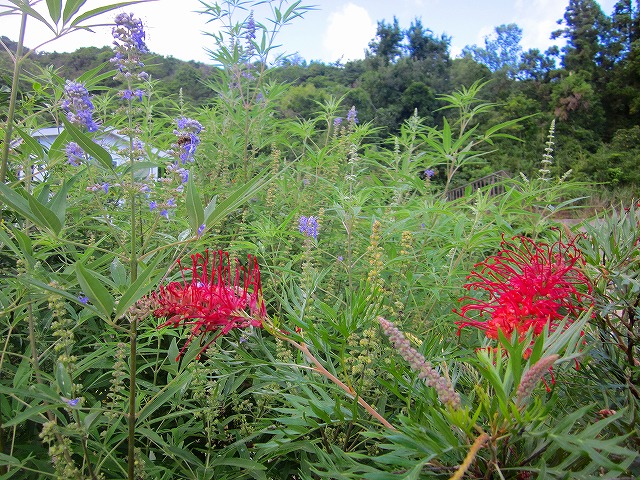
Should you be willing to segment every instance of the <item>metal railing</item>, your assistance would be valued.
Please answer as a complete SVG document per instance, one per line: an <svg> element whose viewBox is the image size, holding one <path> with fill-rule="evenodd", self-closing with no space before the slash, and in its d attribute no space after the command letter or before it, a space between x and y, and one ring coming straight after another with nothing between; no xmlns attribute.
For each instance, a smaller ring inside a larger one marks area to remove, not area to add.
<svg viewBox="0 0 640 480"><path fill-rule="evenodd" d="M447 200L453 200L464 197L468 193L472 193L479 189L493 185L494 185L489 191L489 196L499 195L505 192L504 184L502 183L505 179L510 178L509 174L505 171L501 170L474 181L453 189L446 192L446 196Z"/></svg>

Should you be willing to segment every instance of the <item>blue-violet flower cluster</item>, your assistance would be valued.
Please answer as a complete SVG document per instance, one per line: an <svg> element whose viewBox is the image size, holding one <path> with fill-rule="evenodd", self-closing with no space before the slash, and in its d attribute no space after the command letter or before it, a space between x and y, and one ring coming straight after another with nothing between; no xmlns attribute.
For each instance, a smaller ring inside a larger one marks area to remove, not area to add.
<svg viewBox="0 0 640 480"><path fill-rule="evenodd" d="M114 21L116 25L112 30L115 57L110 60L114 64L120 73L126 77L130 77L133 71L145 65L140 60L140 54L148 53L149 51L145 43L145 34L141 20L133 17L133 14L120 13L116 16ZM138 76L142 81L148 79L148 75L142 71Z"/></svg>
<svg viewBox="0 0 640 480"><path fill-rule="evenodd" d="M202 125L196 120L185 117L181 117L177 119L176 118L177 128L173 133L179 138L174 146L177 148L177 154L180 160L183 165L188 162L193 160L196 149L200 142L200 139L198 135L202 130Z"/></svg>
<svg viewBox="0 0 640 480"><path fill-rule="evenodd" d="M67 80L65 84L64 91L65 98L62 102L62 108L66 113L67 119L73 124L86 127L89 132L94 132L98 130L99 125L93 121L92 116L94 106L89 96L88 91L82 83Z"/></svg>
<svg viewBox="0 0 640 480"><path fill-rule="evenodd" d="M303 235L317 239L318 231L318 224L317 219L313 216L307 217L302 215L299 220L299 230Z"/></svg>
<svg viewBox="0 0 640 480"><path fill-rule="evenodd" d="M65 148L65 153L68 159L68 163L74 166L79 166L82 162L85 156L85 153L81 147L75 142L68 142Z"/></svg>

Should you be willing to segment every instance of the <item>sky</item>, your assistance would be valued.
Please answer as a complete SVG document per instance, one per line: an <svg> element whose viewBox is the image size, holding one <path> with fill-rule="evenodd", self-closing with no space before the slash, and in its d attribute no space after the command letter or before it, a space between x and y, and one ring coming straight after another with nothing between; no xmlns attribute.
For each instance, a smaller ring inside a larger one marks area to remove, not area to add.
<svg viewBox="0 0 640 480"><path fill-rule="evenodd" d="M416 17L438 37L443 33L452 38L450 52L453 57L459 55L463 47L475 44L483 46L485 37L493 33L495 27L503 24L516 23L523 30L522 49L537 48L543 51L555 42L549 38L552 31L558 28L557 20L562 18L569 0L302 0L303 4L316 6L315 10L308 11L289 25L285 26L276 39L283 53L298 54L307 61L318 61L329 63L363 58L368 44L375 36L378 21L392 22L395 15L398 19L401 29L406 29ZM216 33L215 24L206 22L212 18L196 12L204 7L199 0L158 0L124 8L142 20L145 27L147 45L152 52L181 59L211 63L205 48L213 48L212 38L204 33ZM70 52L82 46L110 46L112 40L110 27L96 27L95 33L76 32L45 45L39 50L50 52ZM31 18L27 23L26 46L33 48L52 38L52 32ZM19 16L0 16L0 34L16 41L19 33ZM88 0L83 11L118 1ZM617 0L599 0L605 14L610 15ZM256 21L265 21L271 17L263 8L256 10ZM0 15L12 4L6 0L0 0ZM112 20L115 14L107 13L100 19L106 23ZM40 2L35 8L43 10L46 2L35 0ZM237 20L242 21L249 12L241 12ZM295 2L285 0L283 10ZM277 0L271 4L277 5L283 0ZM214 0L204 0L213 5Z"/></svg>

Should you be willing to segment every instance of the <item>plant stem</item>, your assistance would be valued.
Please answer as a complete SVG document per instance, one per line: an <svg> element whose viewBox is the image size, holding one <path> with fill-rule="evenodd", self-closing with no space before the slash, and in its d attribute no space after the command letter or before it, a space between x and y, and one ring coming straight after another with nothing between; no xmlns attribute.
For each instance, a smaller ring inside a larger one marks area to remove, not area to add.
<svg viewBox="0 0 640 480"><path fill-rule="evenodd" d="M14 63L14 68L11 89L9 108L7 118L0 171L0 184L5 182L8 166L8 159L15 113L20 70L22 62L22 56L24 41L26 27L27 13L23 11L21 18L21 23L19 36Z"/></svg>
<svg viewBox="0 0 640 480"><path fill-rule="evenodd" d="M284 335L279 336L300 351L315 365L314 370L324 376L338 386L349 395L357 399L358 403L373 417L379 421L382 425L391 430L396 430L396 428L391 424L378 412L352 389L328 371L316 358L309 350L305 344L300 344Z"/></svg>
<svg viewBox="0 0 640 480"><path fill-rule="evenodd" d="M136 415L136 377L137 363L136 359L137 349L137 326L138 320L136 316L132 316L130 328L130 361L128 427L128 480L135 480L135 437ZM135 160L134 147L132 110L131 101L129 101L129 152L130 174L130 209L130 281L132 285L137 279L138 260L136 248L137 244L136 240L137 220L136 214L135 171L134 164ZM132 87L130 79L127 84L130 91Z"/></svg>

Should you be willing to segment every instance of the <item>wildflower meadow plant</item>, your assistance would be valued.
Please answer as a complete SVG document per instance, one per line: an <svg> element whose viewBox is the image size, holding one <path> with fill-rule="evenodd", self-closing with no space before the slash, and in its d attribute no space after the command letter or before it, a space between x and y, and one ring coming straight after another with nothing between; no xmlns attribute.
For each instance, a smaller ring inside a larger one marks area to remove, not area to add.
<svg viewBox="0 0 640 480"><path fill-rule="evenodd" d="M88 91L85 86L81 83L67 80L64 89L65 97L62 103L62 108L65 112L70 123L86 128L90 132L94 132L98 130L99 126L93 119L94 106L90 98Z"/></svg>
<svg viewBox="0 0 640 480"><path fill-rule="evenodd" d="M638 209L613 220L589 223L586 237L548 242L514 235L540 230L539 199L560 208L570 190L555 182L532 182L527 193L509 178L505 194L482 188L463 200L446 202L441 182L415 179L430 170L450 180L458 168L478 159L505 124L483 128L479 114L496 108L475 98L479 84L441 98L458 112L442 123L415 115L401 126L398 137L383 139L341 99L328 98L315 118L293 120L279 110L291 87L270 76L279 29L311 9L300 2L232 0L201 5L212 25L214 73L201 83L212 90L205 107L197 109L145 72L146 38L144 23L129 11L114 16L112 72L93 70L67 82L48 69L20 81L19 69L26 57L23 34L13 58L15 75L8 98L0 189L3 213L0 234L0 478L128 479L161 478L334 478L358 480L364 478L637 478L637 325ZM58 35L97 24L98 13L129 6L128 2L87 11L80 0L11 2L0 13L16 13ZM32 132L46 119L60 119L65 131L51 147L40 145ZM98 139L114 131L126 144L107 149ZM473 263L503 239L501 251L478 264L464 284ZM557 382L548 391L543 384L552 367ZM454 315L452 310L465 287L468 291ZM571 368L579 357L582 371Z"/></svg>
<svg viewBox="0 0 640 480"><path fill-rule="evenodd" d="M592 305L592 286L583 269L585 263L583 255L573 240L565 244L561 239L552 244L538 242L526 237L517 237L509 241L503 239L499 253L476 265L468 279L473 281L464 285L467 290L483 291L490 297L485 300L464 296L461 301L466 302L458 312L465 319L456 322L459 326L458 335L464 327L474 327L483 331L488 338L497 340L499 331L508 338L516 333L521 340L531 330L534 336L540 334L545 327L553 331L565 317L570 322L576 319Z"/></svg>
<svg viewBox="0 0 640 480"><path fill-rule="evenodd" d="M204 345L199 353L204 352L219 336L229 333L233 328L262 327L262 320L266 314L266 309L262 294L262 287L259 267L255 257L248 255L248 266L243 266L236 260L233 273L229 254L220 250L211 254L207 249L204 254L192 254L192 267L185 267L179 262L182 278L182 282L171 282L160 287L152 296L153 313L157 318L167 318L158 328L171 327L189 327L190 334L178 357L182 354L194 338L202 337ZM215 334L210 340L204 340L210 332Z"/></svg>

